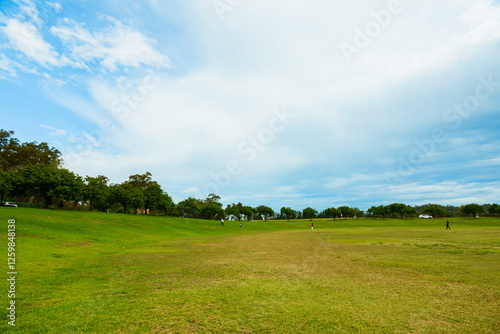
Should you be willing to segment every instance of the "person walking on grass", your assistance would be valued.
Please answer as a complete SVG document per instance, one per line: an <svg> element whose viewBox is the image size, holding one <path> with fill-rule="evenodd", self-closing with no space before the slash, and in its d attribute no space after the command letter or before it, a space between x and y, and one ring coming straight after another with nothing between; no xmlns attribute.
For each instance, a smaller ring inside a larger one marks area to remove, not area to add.
<svg viewBox="0 0 500 334"><path fill-rule="evenodd" d="M221 226L224 226L224 220L222 217L221 222Z"/></svg>
<svg viewBox="0 0 500 334"><path fill-rule="evenodd" d="M242 223L240 221L240 229L242 229Z"/></svg>
<svg viewBox="0 0 500 334"><path fill-rule="evenodd" d="M312 222L311 225L311 230L314 230L314 226Z"/></svg>
<svg viewBox="0 0 500 334"><path fill-rule="evenodd" d="M446 229L451 229L449 225L449 221L447 221L446 224Z"/></svg>

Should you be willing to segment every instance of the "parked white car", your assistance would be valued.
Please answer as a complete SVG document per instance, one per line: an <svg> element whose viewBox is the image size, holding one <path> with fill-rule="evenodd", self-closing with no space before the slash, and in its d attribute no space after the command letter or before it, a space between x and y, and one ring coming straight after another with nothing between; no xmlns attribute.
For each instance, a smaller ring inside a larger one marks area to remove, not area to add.
<svg viewBox="0 0 500 334"><path fill-rule="evenodd" d="M420 214L419 217L419 219L432 219L433 217L429 215L425 214Z"/></svg>
<svg viewBox="0 0 500 334"><path fill-rule="evenodd" d="M18 205L14 203L10 202L2 202L4 203L0 203L0 206L14 207L18 207Z"/></svg>

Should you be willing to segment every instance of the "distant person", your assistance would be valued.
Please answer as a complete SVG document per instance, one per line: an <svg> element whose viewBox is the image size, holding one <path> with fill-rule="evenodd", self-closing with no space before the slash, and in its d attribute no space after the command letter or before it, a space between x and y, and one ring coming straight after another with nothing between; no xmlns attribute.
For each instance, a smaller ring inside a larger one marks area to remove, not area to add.
<svg viewBox="0 0 500 334"><path fill-rule="evenodd" d="M446 224L446 229L451 229L449 225L449 221L447 221Z"/></svg>
<svg viewBox="0 0 500 334"><path fill-rule="evenodd" d="M242 223L240 221L240 229L242 229Z"/></svg>
<svg viewBox="0 0 500 334"><path fill-rule="evenodd" d="M181 213L181 217L184 218L184 212L182 209Z"/></svg>
<svg viewBox="0 0 500 334"><path fill-rule="evenodd" d="M221 226L224 226L224 220L222 217L221 222Z"/></svg>
<svg viewBox="0 0 500 334"><path fill-rule="evenodd" d="M314 230L314 226L312 222L311 225L311 230Z"/></svg>

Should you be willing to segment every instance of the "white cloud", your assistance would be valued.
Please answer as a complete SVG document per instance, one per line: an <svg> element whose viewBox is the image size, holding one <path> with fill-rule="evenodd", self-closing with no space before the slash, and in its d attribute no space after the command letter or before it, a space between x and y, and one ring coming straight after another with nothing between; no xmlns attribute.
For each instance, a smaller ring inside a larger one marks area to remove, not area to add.
<svg viewBox="0 0 500 334"><path fill-rule="evenodd" d="M5 26L0 28L9 40L11 47L20 52L30 59L45 67L56 66L60 65L58 54L49 43L47 43L39 33L36 27L30 23L21 22L16 19L8 19Z"/></svg>
<svg viewBox="0 0 500 334"><path fill-rule="evenodd" d="M68 83L64 80L58 79L53 77L49 74L47 73L43 73L43 75L45 79L45 83L48 87L59 86L57 87L62 87Z"/></svg>
<svg viewBox="0 0 500 334"><path fill-rule="evenodd" d="M15 0L19 7L19 16L22 17L26 18L38 26L42 25L43 23L42 19L39 17L39 13L36 5L33 1L27 0Z"/></svg>
<svg viewBox="0 0 500 334"><path fill-rule="evenodd" d="M410 183L403 186L393 187L392 192L393 198L404 198L407 202L411 202L417 204L438 203L444 205L460 205L472 203L490 203L497 202L500 195L500 182L478 183L442 182L441 183L429 184Z"/></svg>
<svg viewBox="0 0 500 334"><path fill-rule="evenodd" d="M133 20L103 15L92 25L74 17L61 19L54 27L40 29L36 11L24 9L27 23L17 18L8 19L2 29L13 47L24 55L17 63L27 59L46 68L40 73L55 86L71 79L49 72L49 68L78 68L86 70L77 92L69 88L48 90L54 100L101 131L102 122L109 120L113 126L96 145L89 136L78 138L89 143L76 168L83 174L106 174L118 182L132 173L149 170L161 181L187 192L201 190L211 180L210 173L223 171L230 160L242 161L242 170L222 192L250 199L287 197L291 199L304 198L303 203L315 203L314 191L320 188L326 206L328 201L339 201L342 196L360 197L366 202L392 197L383 173L406 150L405 158L415 147L415 138L428 138L430 130L443 126L443 113L454 103L474 92L478 76L496 70L498 63L482 63L479 56L500 37L498 5L486 0L429 1L401 1L403 10L348 63L338 46L343 42L353 43L357 29L374 20L372 13L386 9L390 0L354 2L319 0L313 4L304 0L255 1L243 1L221 21L211 2L185 1L178 3L183 23L173 29L137 29ZM237 148L267 128L275 108L285 106L296 118L282 131L276 134L249 163ZM408 187L395 188L395 195L412 202L435 191L441 194L457 185L437 181L438 186L410 177L404 180ZM444 149L427 156L425 164L414 174L417 179L443 169L442 162L447 153ZM0 56L0 68L10 77L21 71L13 61ZM173 64L163 51L165 41L169 41L179 62ZM455 148L474 141L469 133L462 142L450 138L445 147ZM474 187L481 190L487 186L474 184L456 198L470 198ZM163 18L162 3L154 1L156 19ZM153 76L136 77L140 69L155 69ZM252 189L245 195L239 188ZM50 32L44 40L41 31Z"/></svg>
<svg viewBox="0 0 500 334"><path fill-rule="evenodd" d="M121 124L110 138L137 160L133 167L154 165L167 166L165 180L174 183L178 180L191 181L190 188L203 189L204 184L211 181L208 173L223 171L228 160L241 158L236 148L250 136L255 136L269 121L272 108L285 105L296 115L297 121L276 137L241 174L230 181L239 185L252 183L245 180L265 180L268 184L279 173L288 174L299 169L318 168L324 171L303 178L302 190L315 186L325 186L332 190L363 185L376 200L379 187L387 188L384 173L351 170L365 164L389 165L371 160L373 156L382 161L391 161L384 150L395 150L409 144L413 147L417 127L433 128L433 124L441 122L444 108L433 106L434 101L429 98L430 107L425 106L411 116L405 109L413 105L390 106L394 91L414 80L430 80L454 69L491 39L479 38L474 31L481 31L495 24L495 15L488 15L488 23L476 19L488 8L493 8L488 1L478 1L480 9L472 10L469 1L459 1L453 4L429 1L405 3L404 10L363 52L353 64L348 64L339 50L339 43L354 36L356 26L362 27L372 18L370 12L385 9L388 1L378 1L368 5L348 5L338 2L323 1L312 5L304 1L270 2L246 2L228 14L225 21L220 21L212 6L185 4L190 38L198 43L195 52L202 55L205 67L178 78L165 77L158 87L145 93L140 100L122 106L127 112L127 117L115 119ZM140 57L115 41L118 36L132 36L133 45L149 44L141 34L134 34L121 24L111 20L113 25L108 37L70 20L51 31L71 46L71 59L88 62L98 58L108 70L113 71L118 65L135 64ZM140 83L120 94L113 86L104 82L92 81L89 87L94 101L111 116L114 101L126 95L129 101ZM418 92L411 84L406 95L430 93L425 86ZM321 185L314 179L329 173L336 175ZM464 100L454 98L438 97L438 105ZM474 49L470 51L471 44L459 38L474 34ZM428 189L420 185L415 191L424 194ZM146 58L152 63L158 62L160 57ZM153 49L145 48L148 55L155 55ZM258 194L273 197L268 190Z"/></svg>
<svg viewBox="0 0 500 334"><path fill-rule="evenodd" d="M473 3L470 8L462 17L465 22L469 23L472 29L459 38L459 41L471 45L488 42L498 39L500 36L500 6L493 7L491 1L485 2L482 1Z"/></svg>
<svg viewBox="0 0 500 334"><path fill-rule="evenodd" d="M60 3L54 2L47 2L47 6L52 9L57 13L61 13L63 9L63 7Z"/></svg>
<svg viewBox="0 0 500 334"><path fill-rule="evenodd" d="M58 129L48 125L41 124L40 127L50 130L50 135L58 137L63 136L65 136L67 133L67 131L62 129Z"/></svg>
<svg viewBox="0 0 500 334"><path fill-rule="evenodd" d="M86 25L69 18L62 18L57 26L50 26L40 18L37 6L34 2L27 0L18 0L17 5L17 11L0 15L0 37L5 37L6 43L1 47L18 52L16 62L21 65L27 67L34 65L43 67L46 72L55 68L78 69L86 69L90 75L96 72L115 72L123 68L124 72L131 68L139 69L146 66L164 70L169 67L170 59L159 51L156 40L145 35L115 18L101 15L101 21L105 27L88 29ZM16 73L10 63L8 68L5 60L3 60L3 70L8 72L8 76L13 77ZM56 2L49 2L47 6L58 13L62 12L62 6ZM46 31L50 31L53 36L44 35ZM61 43L54 42L54 37L59 38ZM62 82L52 80L56 85Z"/></svg>
<svg viewBox="0 0 500 334"><path fill-rule="evenodd" d="M14 77L17 76L17 67L19 67L19 64L6 57L2 54L0 54L0 69L6 72L10 77Z"/></svg>
<svg viewBox="0 0 500 334"><path fill-rule="evenodd" d="M80 63L85 63L89 67L91 62L98 61L107 70L113 72L117 70L118 66L133 67L137 67L145 65L150 66L156 66L160 68L167 68L170 60L155 49L155 41L145 36L141 33L123 24L118 20L109 16L102 19L111 25L100 31L90 31L84 24L80 24L71 19L64 19L60 25L51 28L52 34L60 38L63 42L67 51L67 56L74 61Z"/></svg>

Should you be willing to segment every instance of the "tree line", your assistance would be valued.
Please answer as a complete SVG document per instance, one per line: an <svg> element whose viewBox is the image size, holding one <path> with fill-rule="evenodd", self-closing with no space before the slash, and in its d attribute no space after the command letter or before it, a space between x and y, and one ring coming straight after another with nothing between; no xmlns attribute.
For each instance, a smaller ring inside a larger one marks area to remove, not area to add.
<svg viewBox="0 0 500 334"><path fill-rule="evenodd" d="M14 132L0 129L0 203L7 198L14 198L26 205L35 203L46 208L50 207L93 210L111 212L158 214L195 218L214 219L228 218L238 220L269 219L303 219L324 218L338 219L352 217L358 218L365 216L384 219L389 217L414 218L419 211L437 217L447 217L455 214L476 216L480 214L500 215L500 208L498 204L485 205L471 204L460 207L445 207L435 204L431 204L421 207L413 207L399 202L388 205L373 206L366 211L346 206L332 207L319 212L311 207L300 210L295 210L289 207L283 207L277 212L265 205L253 207L238 203L229 204L224 208L219 195L211 194L205 199L188 198L176 204L153 178L151 173L130 175L127 181L117 184L112 184L107 177L102 175L82 177L63 167L60 151L46 143L28 142L23 143L13 136Z"/></svg>

